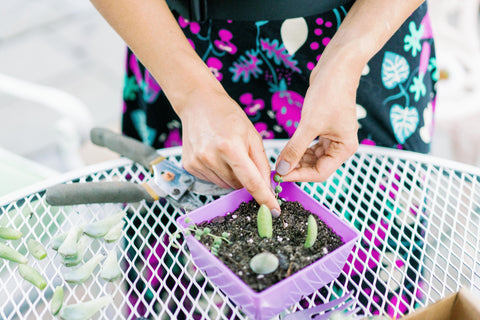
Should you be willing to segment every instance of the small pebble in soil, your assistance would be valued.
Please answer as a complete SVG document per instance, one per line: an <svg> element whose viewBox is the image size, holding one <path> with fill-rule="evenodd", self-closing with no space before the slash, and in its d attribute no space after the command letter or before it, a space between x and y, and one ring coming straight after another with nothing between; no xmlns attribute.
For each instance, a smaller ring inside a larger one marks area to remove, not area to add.
<svg viewBox="0 0 480 320"><path fill-rule="evenodd" d="M275 271L278 267L279 263L279 259L273 254L269 252L261 252L253 257L250 261L249 265L250 265L251 270L258 274L262 275L271 273ZM261 279L258 277L257 275L257 279Z"/></svg>

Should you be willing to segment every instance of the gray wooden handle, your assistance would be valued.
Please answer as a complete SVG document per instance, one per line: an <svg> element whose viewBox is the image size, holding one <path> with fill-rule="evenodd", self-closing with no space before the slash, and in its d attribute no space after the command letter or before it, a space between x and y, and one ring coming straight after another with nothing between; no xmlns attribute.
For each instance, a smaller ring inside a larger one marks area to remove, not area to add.
<svg viewBox="0 0 480 320"><path fill-rule="evenodd" d="M99 127L91 129L90 136L92 142L97 145L108 148L140 164L146 168L150 168L151 161L161 156L155 151L155 149L137 140L114 132L105 128L97 128Z"/></svg>
<svg viewBox="0 0 480 320"><path fill-rule="evenodd" d="M51 187L46 190L46 201L48 204L56 206L61 205L70 205L96 203L124 203L137 202L142 200L146 200L150 202L154 201L153 197L150 195L142 185L128 182L88 182L86 183L82 183L62 184Z"/></svg>

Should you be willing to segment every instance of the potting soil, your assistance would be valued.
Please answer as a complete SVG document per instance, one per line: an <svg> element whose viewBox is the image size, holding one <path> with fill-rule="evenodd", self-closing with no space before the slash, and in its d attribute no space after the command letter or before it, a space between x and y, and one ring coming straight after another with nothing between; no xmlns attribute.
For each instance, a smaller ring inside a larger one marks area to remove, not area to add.
<svg viewBox="0 0 480 320"><path fill-rule="evenodd" d="M218 251L218 258L222 261L237 275L254 290L259 292L278 282L319 259L343 244L341 237L333 232L323 221L313 214L317 221L318 231L317 239L311 248L303 248L307 233L307 220L311 212L306 210L299 202L283 201L281 205L281 216L273 219L273 238L260 238L257 229L257 213L260 206L253 200L247 203L243 203L233 212L223 217L219 217L209 222L203 223L197 226L202 229L206 227L211 228L211 234L220 235L225 232L229 233L228 242L223 241ZM279 260L279 267L273 272L269 274L256 274L250 268L249 263L251 258L257 254L266 251L275 254ZM210 249L213 243L213 238L204 234L200 241Z"/></svg>

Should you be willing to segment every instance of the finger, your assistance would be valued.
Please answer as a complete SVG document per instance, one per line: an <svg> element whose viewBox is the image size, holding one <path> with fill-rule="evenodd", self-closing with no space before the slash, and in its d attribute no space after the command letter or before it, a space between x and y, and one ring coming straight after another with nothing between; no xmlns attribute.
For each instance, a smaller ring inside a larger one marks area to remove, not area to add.
<svg viewBox="0 0 480 320"><path fill-rule="evenodd" d="M272 211L272 216L277 217L280 215L280 207L271 188L271 184L265 182L254 162L249 158L247 153L239 153L238 158L233 158L230 165L234 173L241 183L259 204L264 204Z"/></svg>
<svg viewBox="0 0 480 320"><path fill-rule="evenodd" d="M277 173L283 176L287 175L292 169L296 167L298 163L303 156L307 150L309 146L316 136L312 136L312 130L304 130L299 124L299 126L285 147L281 152L277 160L276 169Z"/></svg>
<svg viewBox="0 0 480 320"><path fill-rule="evenodd" d="M218 170L219 169L214 170L210 170L210 174L213 176L217 177L218 179L222 181L231 188L235 189L239 189L243 187L239 180L237 179L231 170L228 166L225 166L224 169Z"/></svg>
<svg viewBox="0 0 480 320"><path fill-rule="evenodd" d="M235 176L230 167L223 158L221 153L209 152L203 152L205 153L198 154L191 158L184 156L183 163L185 169L192 174L201 179L212 182L223 188L231 188L238 189L243 186Z"/></svg>
<svg viewBox="0 0 480 320"><path fill-rule="evenodd" d="M343 142L330 142L325 152L324 156L320 157L316 164L316 169L319 174L319 178L324 181L332 174L349 158L355 153L358 148L358 140L355 135L352 139L348 139Z"/></svg>
<svg viewBox="0 0 480 320"><path fill-rule="evenodd" d="M243 187L243 186L237 178L228 164L228 158L224 158L221 156L214 161L210 160L203 162L203 165L206 169L205 174L209 176L217 179L230 186L230 188L239 189Z"/></svg>
<svg viewBox="0 0 480 320"><path fill-rule="evenodd" d="M233 188L235 187L230 184L223 179L218 176L215 172L208 168L203 168L202 170L198 169L192 169L190 173L203 180L212 182L221 187L226 189Z"/></svg>
<svg viewBox="0 0 480 320"><path fill-rule="evenodd" d="M321 137L320 136L318 140L311 148L311 149L314 155L318 158L325 154L330 146L330 144L332 141L332 140Z"/></svg>
<svg viewBox="0 0 480 320"><path fill-rule="evenodd" d="M286 175L282 176L282 180L286 182L290 181L294 182L298 181L309 182L320 182L324 181L318 174L315 167L310 166L306 166L304 167L300 167L293 170Z"/></svg>
<svg viewBox="0 0 480 320"><path fill-rule="evenodd" d="M308 167L302 167L293 171L282 178L286 181L299 181L322 182L328 179L353 153L354 147L349 147L348 145L336 142L331 142L327 150L325 150L324 154L317 158L315 165ZM318 150L314 153L318 156L319 151Z"/></svg>
<svg viewBox="0 0 480 320"><path fill-rule="evenodd" d="M255 139L255 141L250 144L250 157L255 165L258 169L260 173L266 184L271 186L271 171L272 169L265 151L263 143L261 139Z"/></svg>
<svg viewBox="0 0 480 320"><path fill-rule="evenodd" d="M328 179L331 174L343 163L329 156L325 155L316 160L316 166L307 166L298 168L292 171L286 175L282 177L284 181L293 181L316 182L322 182Z"/></svg>
<svg viewBox="0 0 480 320"><path fill-rule="evenodd" d="M318 158L318 157L313 154L309 154L305 153L299 162L299 167L314 167Z"/></svg>

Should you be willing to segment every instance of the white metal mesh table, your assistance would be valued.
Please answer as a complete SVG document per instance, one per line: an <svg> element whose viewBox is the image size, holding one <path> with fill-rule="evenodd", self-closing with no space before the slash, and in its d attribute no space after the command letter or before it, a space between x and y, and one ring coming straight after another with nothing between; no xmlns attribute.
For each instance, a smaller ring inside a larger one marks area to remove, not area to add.
<svg viewBox="0 0 480 320"><path fill-rule="evenodd" d="M31 258L29 264L38 269L50 282L43 292L20 278L15 263L0 261L0 319L53 319L48 308L53 288L62 283L66 291L66 304L81 302L109 294L114 297L114 302L97 314L96 319L136 319L140 317L162 319L246 319L242 312L195 267L185 246L175 250L168 241L168 235L176 230L175 219L183 212L167 202L121 204L104 204L51 207L44 202L45 188L61 182L78 182L106 180L129 180L137 183L150 176L149 172L126 159L119 159L69 173L60 177L0 199L0 226L11 226L22 230L24 238L9 243L18 251L26 253L26 239L33 237L43 242L48 248L48 257L40 261ZM353 156L324 184L302 183L301 187L340 216L356 227L362 234L362 239L355 247L340 277L314 294L306 297L284 313L291 312L337 298L346 291L353 292L361 314L379 313L400 316L417 307L429 304L464 287L480 293L480 169L440 159L408 152L373 147L361 146L358 152ZM123 210L128 214L123 237L118 243L107 244L99 240L93 240L87 251L86 257L113 249L118 250L124 274L123 280L112 283L105 282L95 274L86 283L74 286L63 281L64 268L50 246L52 236L79 224ZM285 141L265 141L266 150L273 164ZM180 163L181 148L162 149L162 154ZM205 203L214 200L210 196L198 198Z"/></svg>

